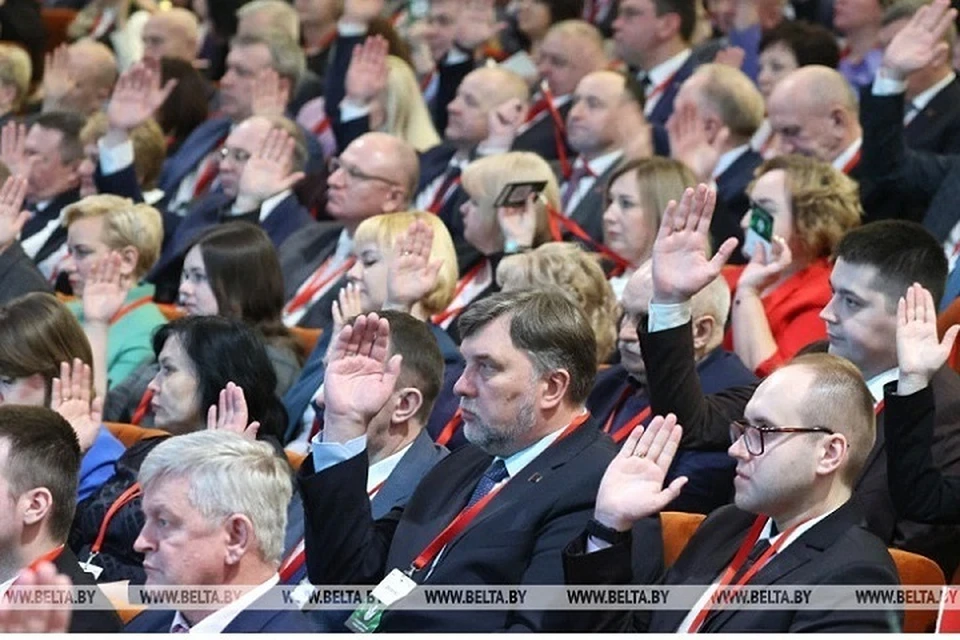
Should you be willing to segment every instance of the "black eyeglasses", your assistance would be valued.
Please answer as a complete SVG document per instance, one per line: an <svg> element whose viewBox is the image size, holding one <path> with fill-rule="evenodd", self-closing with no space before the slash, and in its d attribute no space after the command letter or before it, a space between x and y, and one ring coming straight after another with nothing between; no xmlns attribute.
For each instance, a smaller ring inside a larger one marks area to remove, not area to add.
<svg viewBox="0 0 960 640"><path fill-rule="evenodd" d="M764 454L764 434L779 433L814 433L835 434L834 430L822 426L810 427L762 427L753 425L743 421L732 421L730 427L731 443L735 443L742 438L749 454L756 456Z"/></svg>
<svg viewBox="0 0 960 640"><path fill-rule="evenodd" d="M336 157L330 159L328 163L328 175L331 175L339 169L342 169L350 180L361 181L379 181L394 186L398 186L397 182L391 179L366 173L357 167L347 163Z"/></svg>

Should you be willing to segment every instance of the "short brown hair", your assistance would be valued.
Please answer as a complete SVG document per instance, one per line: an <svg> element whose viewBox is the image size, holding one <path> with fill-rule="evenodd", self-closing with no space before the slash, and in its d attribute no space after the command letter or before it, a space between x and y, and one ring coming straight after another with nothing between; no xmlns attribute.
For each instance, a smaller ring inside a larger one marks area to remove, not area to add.
<svg viewBox="0 0 960 640"><path fill-rule="evenodd" d="M166 142L163 132L157 122L150 118L133 129L129 134L133 146L134 154L133 167L140 186L146 191L154 188L160 175L166 156ZM107 132L109 125L107 115L103 112L98 112L89 118L80 133L80 140L83 145L94 143Z"/></svg>
<svg viewBox="0 0 960 640"><path fill-rule="evenodd" d="M390 355L398 354L402 356L401 370L397 383L397 388L410 387L418 389L422 396L422 405L415 416L421 426L425 426L443 386L444 364L442 353L435 337L426 323L402 312L391 310L384 310L377 313L388 321L390 328Z"/></svg>
<svg viewBox="0 0 960 640"><path fill-rule="evenodd" d="M458 327L464 341L501 316L510 315L510 336L514 347L525 352L531 360L538 375L562 369L569 373L570 381L567 396L573 404L582 404L590 393L597 370L596 355L596 339L590 323L580 308L560 288L550 286L540 290L522 290L497 293L472 303L459 318Z"/></svg>
<svg viewBox="0 0 960 640"><path fill-rule="evenodd" d="M86 197L64 209L64 226L69 227L76 220L95 217L103 217L102 240L111 250L120 250L126 247L134 247L138 252L138 259L134 275L137 280L149 272L159 257L164 234L162 216L155 208L143 203L135 203L130 199L108 194L100 194Z"/></svg>
<svg viewBox="0 0 960 640"><path fill-rule="evenodd" d="M76 434L68 422L57 413L46 408L17 405L0 405L0 443L8 443L6 467L0 470L7 482L12 496L18 496L33 489L41 487L48 489L52 497L52 505L48 518L49 535L57 542L64 542L68 537L74 516L80 464L82 455Z"/></svg>
<svg viewBox="0 0 960 640"><path fill-rule="evenodd" d="M49 383L60 374L60 364L77 358L93 367L94 363L90 345L83 329L72 312L51 294L35 292L18 298L0 308L0 375L16 379L39 374Z"/></svg>
<svg viewBox="0 0 960 640"><path fill-rule="evenodd" d="M766 160L755 172L756 179L774 170L783 170L786 175L786 187L789 195L795 230L810 259L826 258L831 255L843 236L850 230L860 225L863 212L859 197L859 189L856 182L828 164L819 160L797 155L785 155ZM747 189L752 190L756 180Z"/></svg>

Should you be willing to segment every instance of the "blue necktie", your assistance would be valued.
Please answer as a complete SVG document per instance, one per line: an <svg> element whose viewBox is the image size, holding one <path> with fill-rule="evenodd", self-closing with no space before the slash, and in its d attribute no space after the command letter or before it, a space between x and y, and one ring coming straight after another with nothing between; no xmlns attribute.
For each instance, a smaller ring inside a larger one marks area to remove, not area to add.
<svg viewBox="0 0 960 640"><path fill-rule="evenodd" d="M484 473L477 485L467 504L467 508L471 507L485 496L500 482L509 476L503 460L497 458Z"/></svg>

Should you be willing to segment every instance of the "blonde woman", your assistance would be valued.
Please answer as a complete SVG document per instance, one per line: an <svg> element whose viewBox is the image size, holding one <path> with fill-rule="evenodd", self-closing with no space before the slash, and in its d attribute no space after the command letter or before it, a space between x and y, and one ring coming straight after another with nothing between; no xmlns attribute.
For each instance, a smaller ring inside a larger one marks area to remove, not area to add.
<svg viewBox="0 0 960 640"><path fill-rule="evenodd" d="M162 130L155 120L149 118L131 130L129 135L133 148L133 168L145 202L152 205L160 201L164 195L164 191L155 188L166 156L166 140ZM99 152L98 141L108 132L109 124L106 113L98 112L89 118L80 133L80 141L83 146L85 158L78 167L80 178L80 195L84 197L98 193L94 178L99 160Z"/></svg>
<svg viewBox="0 0 960 640"><path fill-rule="evenodd" d="M597 345L597 363L601 364L607 361L612 354L616 345L618 310L617 301L596 256L571 243L547 243L532 251L507 257L501 261L497 269L497 281L502 291L531 288L536 289L551 286L559 287L569 295L585 313L594 331Z"/></svg>
<svg viewBox="0 0 960 640"><path fill-rule="evenodd" d="M684 164L672 159L653 157L628 162L612 174L607 187L607 207L603 215L603 232L604 244L628 265L623 273L610 278L610 283L619 301L630 277L638 267L649 258L660 225L662 213L671 199L678 200L687 187L695 187L697 183L695 176Z"/></svg>
<svg viewBox="0 0 960 640"><path fill-rule="evenodd" d="M526 152L512 152L480 159L471 163L463 172L461 185L470 199L461 206L464 229L464 238L481 256L466 267L457 285L454 298L444 310L433 316L432 321L447 330L455 340L460 341L455 319L473 302L498 290L495 279L497 265L505 253L515 253L534 248L550 240L548 207L559 209L559 189L555 175L547 162L537 154ZM546 186L540 195L527 198L525 205L496 207L494 203L507 185L518 182L545 182Z"/></svg>
<svg viewBox="0 0 960 640"><path fill-rule="evenodd" d="M766 376L809 343L826 338L826 327L819 314L832 297L829 257L844 234L861 223L862 212L856 182L824 162L791 154L768 160L757 169L755 181L748 188L752 208L761 208L773 217L773 242L769 254L761 246L751 255L748 265L727 268L725 272L734 296L730 329L724 347L734 350L747 366L761 376ZM746 231L751 215L748 210L740 224Z"/></svg>

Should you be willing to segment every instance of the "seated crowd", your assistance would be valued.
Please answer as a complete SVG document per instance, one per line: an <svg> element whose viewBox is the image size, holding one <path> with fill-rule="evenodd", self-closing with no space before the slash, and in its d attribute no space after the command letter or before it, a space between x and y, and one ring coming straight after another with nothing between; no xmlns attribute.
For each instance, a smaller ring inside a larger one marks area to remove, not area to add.
<svg viewBox="0 0 960 640"><path fill-rule="evenodd" d="M224 0L10 0L0 1L0 358L0 621L0 631L189 633L254 632L893 632L919 630L904 607L718 607L717 592L746 587L899 587L905 557L944 584L960 579L960 325L960 90L956 11L947 0L838 0L824 5L797 0L424 0ZM395 607L419 585L474 587L563 586L697 588L688 607ZM236 598L206 607L140 606L123 596L140 587L230 588ZM17 589L92 588L104 606L21 611L7 595ZM376 587L373 601L334 608L310 606L314 587ZM44 17L73 15L61 43L43 40ZM687 538L668 524L680 515L698 523Z"/></svg>

